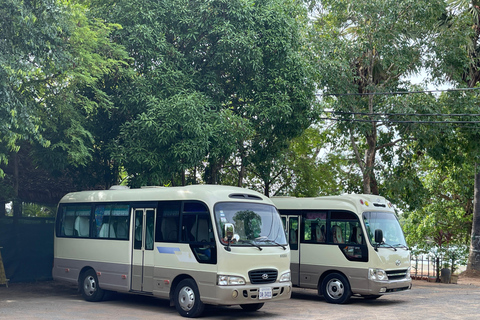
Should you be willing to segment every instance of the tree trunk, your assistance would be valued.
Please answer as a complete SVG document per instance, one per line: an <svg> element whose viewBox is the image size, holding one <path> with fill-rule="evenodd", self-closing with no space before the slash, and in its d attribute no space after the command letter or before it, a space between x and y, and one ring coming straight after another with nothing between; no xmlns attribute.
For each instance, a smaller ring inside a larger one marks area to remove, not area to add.
<svg viewBox="0 0 480 320"><path fill-rule="evenodd" d="M270 189L270 182L266 180L264 180L265 189L264 190L264 195L267 197L269 197Z"/></svg>
<svg viewBox="0 0 480 320"><path fill-rule="evenodd" d="M13 214L14 218L20 218L22 215L22 210L21 201L19 198L19 163L18 154L16 151L13 155L14 171L14 189L13 210Z"/></svg>
<svg viewBox="0 0 480 320"><path fill-rule="evenodd" d="M243 159L240 166L240 168L238 176L238 181L237 186L239 187L243 187L243 183L245 172L245 166L243 164Z"/></svg>
<svg viewBox="0 0 480 320"><path fill-rule="evenodd" d="M372 194L372 185L373 185L378 194L378 189L376 186L376 180L374 176L374 171L376 152L376 144L377 140L376 133L376 129L374 126L374 132L370 135L366 136L367 144L368 147L365 153L365 166L363 174L363 192L366 194Z"/></svg>
<svg viewBox="0 0 480 320"><path fill-rule="evenodd" d="M243 187L243 183L245 175L245 150L242 146L241 148L240 153L240 169L238 173L238 181L237 186L239 187Z"/></svg>
<svg viewBox="0 0 480 320"><path fill-rule="evenodd" d="M477 165L476 166L474 188L474 204L472 224L472 228L470 249L467 267L467 270L480 271L480 172L478 172Z"/></svg>

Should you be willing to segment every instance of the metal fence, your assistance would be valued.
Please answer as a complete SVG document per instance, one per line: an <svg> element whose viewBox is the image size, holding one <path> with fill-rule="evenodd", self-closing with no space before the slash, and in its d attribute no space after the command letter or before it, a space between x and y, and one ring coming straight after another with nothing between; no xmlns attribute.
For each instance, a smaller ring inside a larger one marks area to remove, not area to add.
<svg viewBox="0 0 480 320"><path fill-rule="evenodd" d="M412 256L411 261L411 275L412 279L432 281L440 282L442 277L442 271L444 263L449 266L451 262L442 255L438 256L430 255L424 255ZM456 266L455 270L457 273L463 271L465 268L465 266ZM452 274L452 279L454 276Z"/></svg>
<svg viewBox="0 0 480 320"><path fill-rule="evenodd" d="M439 278L440 275L438 273L441 268L440 267L443 261L443 257L433 257L429 255L421 255L417 256L412 256L411 263L412 268L411 275L412 279L424 280L428 280L432 278Z"/></svg>

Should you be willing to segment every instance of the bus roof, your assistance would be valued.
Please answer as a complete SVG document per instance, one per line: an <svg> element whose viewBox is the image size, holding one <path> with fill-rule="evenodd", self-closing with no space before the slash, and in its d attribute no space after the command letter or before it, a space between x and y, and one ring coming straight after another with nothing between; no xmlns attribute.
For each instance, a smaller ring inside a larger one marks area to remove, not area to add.
<svg viewBox="0 0 480 320"><path fill-rule="evenodd" d="M382 196L366 194L343 194L345 195L313 197L272 197L271 199L275 205L279 210L317 210L326 209L324 210L336 209L358 211L380 210L384 211L386 210L394 212L392 204Z"/></svg>
<svg viewBox="0 0 480 320"><path fill-rule="evenodd" d="M188 185L190 186L172 187L147 187L131 189L126 188L118 189L87 191L74 192L66 194L60 201L60 203L108 202L150 201L171 200L199 200L207 202L227 201L243 201L247 200L256 201L260 201L263 203L272 204L271 200L267 197L258 192L244 188L221 185Z"/></svg>

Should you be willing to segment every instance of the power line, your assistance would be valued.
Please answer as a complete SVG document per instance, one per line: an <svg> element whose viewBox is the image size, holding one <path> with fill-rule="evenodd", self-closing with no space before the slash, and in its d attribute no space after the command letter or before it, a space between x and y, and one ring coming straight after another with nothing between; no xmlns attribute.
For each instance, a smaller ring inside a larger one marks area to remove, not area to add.
<svg viewBox="0 0 480 320"><path fill-rule="evenodd" d="M375 119L370 120L358 119L348 119L342 118L344 119L335 118L321 117L320 120L342 121L353 122L374 122L378 123L380 122L401 123L423 124L480 124L480 121L422 121L402 120L391 120L385 119L381 120Z"/></svg>
<svg viewBox="0 0 480 320"><path fill-rule="evenodd" d="M381 95L400 95L409 94L428 93L449 92L464 91L468 91L479 90L480 88L480 87L476 87L474 88L466 88L444 89L428 90L412 91L408 91L386 92L379 92L357 93L324 93L326 94L321 93L315 94L318 96L358 96Z"/></svg>
<svg viewBox="0 0 480 320"><path fill-rule="evenodd" d="M405 113L377 113L355 112L333 111L325 111L325 113L340 114L362 115L371 116L371 115L390 116L420 116L418 117L425 116L432 116L453 117L470 117L468 116L476 117L480 116L480 114L442 114L438 113L434 114L427 114Z"/></svg>

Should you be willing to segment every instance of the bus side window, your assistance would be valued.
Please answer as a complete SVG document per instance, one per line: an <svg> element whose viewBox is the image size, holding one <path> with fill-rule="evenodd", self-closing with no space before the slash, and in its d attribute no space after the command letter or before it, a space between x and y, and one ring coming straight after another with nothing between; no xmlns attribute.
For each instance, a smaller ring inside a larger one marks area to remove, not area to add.
<svg viewBox="0 0 480 320"><path fill-rule="evenodd" d="M155 242L178 242L179 221L180 215L180 207L181 203L178 201L168 201L164 202L159 202L157 213L156 225Z"/></svg>
<svg viewBox="0 0 480 320"><path fill-rule="evenodd" d="M130 206L122 204L114 205L116 204L109 205L105 205L101 204L95 206L94 216L95 218L95 224L94 237L98 238L119 239L124 240L128 240L129 207Z"/></svg>
<svg viewBox="0 0 480 320"><path fill-rule="evenodd" d="M199 215L197 220L193 226L192 229L192 234L194 234L196 239L196 241L203 242L212 242L216 241L214 239L213 232L209 217L208 215Z"/></svg>
<svg viewBox="0 0 480 320"><path fill-rule="evenodd" d="M289 220L289 244L291 249L294 250L298 250L298 242L299 226L298 217L290 217Z"/></svg>
<svg viewBox="0 0 480 320"><path fill-rule="evenodd" d="M58 235L68 237L89 237L90 233L90 222L91 206L81 206L71 205L69 206L63 206L60 210L61 219L61 223L58 227Z"/></svg>
<svg viewBox="0 0 480 320"><path fill-rule="evenodd" d="M330 242L337 244L347 259L351 261L359 261L368 262L368 250L364 244L363 235L359 220L356 215L348 211L331 211L331 221L332 229Z"/></svg>
<svg viewBox="0 0 480 320"><path fill-rule="evenodd" d="M311 211L306 213L302 221L304 232L304 236L303 241L309 243L307 242L316 243L325 243L327 218L327 211Z"/></svg>

